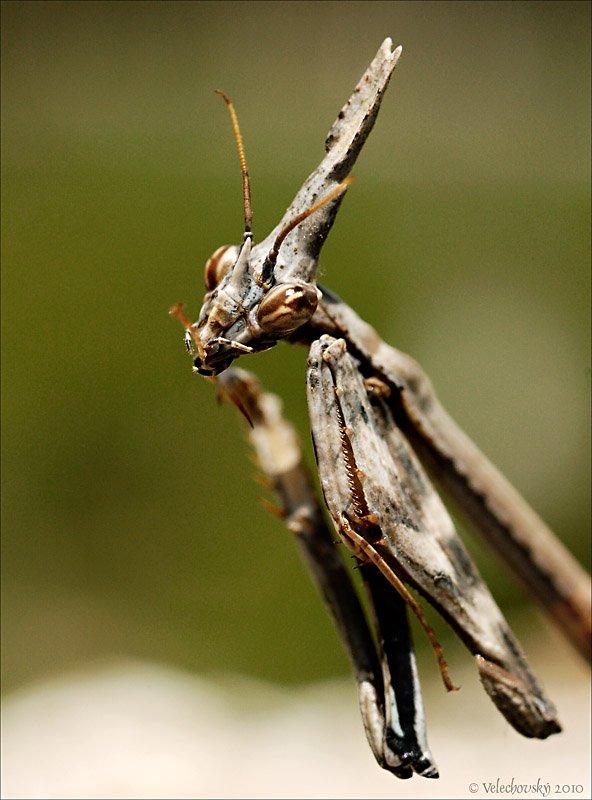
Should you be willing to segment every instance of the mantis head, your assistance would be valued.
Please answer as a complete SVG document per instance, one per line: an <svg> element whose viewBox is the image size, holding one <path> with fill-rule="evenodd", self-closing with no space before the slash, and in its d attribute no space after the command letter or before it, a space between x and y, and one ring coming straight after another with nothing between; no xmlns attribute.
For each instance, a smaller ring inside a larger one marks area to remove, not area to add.
<svg viewBox="0 0 592 800"><path fill-rule="evenodd" d="M193 323L186 317L181 304L174 305L169 312L180 320L185 329L185 344L193 359L195 372L207 376L215 376L224 370L240 355L266 350L310 321L322 296L315 283L319 254L333 223L342 198L352 180L350 171L377 115L383 92L401 52L400 46L391 52L392 42L386 39L329 132L325 145L326 155L304 184L278 224L262 242L255 244L253 237L250 182L242 137L233 103L224 92L218 91L227 106L237 147L243 182L244 229L242 243L219 247L205 263L206 292L197 321Z"/></svg>

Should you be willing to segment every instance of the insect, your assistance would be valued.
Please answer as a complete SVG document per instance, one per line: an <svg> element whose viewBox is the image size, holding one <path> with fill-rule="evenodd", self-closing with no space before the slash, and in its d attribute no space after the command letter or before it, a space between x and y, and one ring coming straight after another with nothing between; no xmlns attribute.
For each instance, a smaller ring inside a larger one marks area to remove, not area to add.
<svg viewBox="0 0 592 800"><path fill-rule="evenodd" d="M447 690L456 689L435 633L426 620L415 592L427 600L454 629L474 657L483 687L509 723L524 736L542 739L561 730L555 709L532 672L519 645L456 532L447 511L427 474L437 479L550 614L573 644L588 656L590 636L590 584L588 576L525 501L453 421L440 404L430 382L415 360L390 346L340 298L315 280L320 253L351 180L350 171L375 121L386 87L402 51L386 38L328 133L324 158L303 185L279 223L263 241L254 243L249 176L242 137L232 101L223 91L237 146L243 182L244 233L241 243L218 248L205 265L206 294L197 322L191 323L179 303L170 309L185 327L185 341L197 373L216 381L221 392L234 401L250 422L252 441L263 469L280 501L279 514L294 532L350 654L358 684L360 708L369 744L379 764L400 778L439 776L427 742L423 706L407 615L412 611L429 637ZM281 341L308 345L307 398L322 494L335 533L357 561L373 607L374 625L366 618L305 471L295 432L281 414L279 399L263 391L253 375L230 366L238 357L266 350Z"/></svg>

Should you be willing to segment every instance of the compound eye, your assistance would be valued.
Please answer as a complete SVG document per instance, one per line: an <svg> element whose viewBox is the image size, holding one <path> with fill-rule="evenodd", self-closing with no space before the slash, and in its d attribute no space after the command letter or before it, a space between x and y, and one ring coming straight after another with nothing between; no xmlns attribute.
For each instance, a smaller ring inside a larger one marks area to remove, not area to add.
<svg viewBox="0 0 592 800"><path fill-rule="evenodd" d="M310 319L316 310L318 303L318 293L316 288L309 284L295 284L288 283L278 285L269 291L261 302L257 311L257 321L262 330L267 333L285 334L295 330Z"/></svg>
<svg viewBox="0 0 592 800"><path fill-rule="evenodd" d="M213 290L220 282L237 260L240 248L235 245L225 245L218 248L206 262L204 270L204 274L206 287L209 291Z"/></svg>

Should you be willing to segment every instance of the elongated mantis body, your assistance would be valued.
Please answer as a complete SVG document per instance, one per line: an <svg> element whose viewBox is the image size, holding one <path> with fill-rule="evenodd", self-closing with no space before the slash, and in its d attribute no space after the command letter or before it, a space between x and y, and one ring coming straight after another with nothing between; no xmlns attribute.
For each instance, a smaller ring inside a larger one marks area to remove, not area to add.
<svg viewBox="0 0 592 800"><path fill-rule="evenodd" d="M197 323L190 323L179 304L170 310L183 324L196 372L216 380L252 423L252 444L280 500L281 514L295 532L350 654L358 682L360 705L368 740L379 764L399 777L437 777L437 770L427 744L422 703L406 611L415 613L433 645L446 688L454 689L440 645L410 587L430 602L455 630L474 656L483 686L504 717L523 735L542 739L561 730L554 707L533 674L520 647L454 529L451 520L425 469L438 479L570 639L584 653L590 653L590 578L531 508L442 408L426 375L414 360L385 343L343 300L316 282L318 258L350 181L350 171L374 123L385 90L402 50L386 39L329 131L323 160L306 181L274 230L260 243L254 244L248 168L233 103L220 91L230 113L242 171L245 225L242 245L220 247L206 263L206 294ZM272 396L263 393L252 376L228 367L236 358L270 348L281 340L310 346L306 391L322 493L335 531L360 564L374 612L378 652L355 591L333 548L320 507L302 468L298 444Z"/></svg>

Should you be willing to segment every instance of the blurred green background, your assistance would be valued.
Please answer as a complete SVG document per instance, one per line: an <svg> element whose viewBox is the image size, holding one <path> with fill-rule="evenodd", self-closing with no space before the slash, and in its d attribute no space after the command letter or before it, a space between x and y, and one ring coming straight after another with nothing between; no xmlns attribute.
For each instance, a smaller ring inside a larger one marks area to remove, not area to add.
<svg viewBox="0 0 592 800"><path fill-rule="evenodd" d="M221 86L236 99L252 174L256 234L266 235L320 157L327 129L385 35L405 47L373 134L355 170L357 176L322 256L323 280L357 308L390 342L420 359L446 406L580 558L585 558L588 520L589 244L589 5L585 3L307 2L9 3L3 4L3 527L4 687L9 688L90 660L130 655L213 674L232 670L280 682L305 681L348 671L348 664L287 532L261 509L240 421L232 408L216 406L211 385L192 375L177 326L166 314L169 304L183 298L196 316L202 296L202 264L217 245L238 240L242 231L240 177L225 109L212 90ZM285 397L287 411L309 443L304 386L305 350L283 346L242 363ZM533 627L524 594L471 535L468 540L504 608L527 638Z"/></svg>

